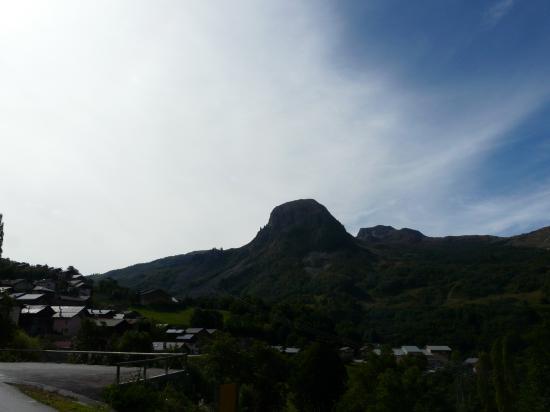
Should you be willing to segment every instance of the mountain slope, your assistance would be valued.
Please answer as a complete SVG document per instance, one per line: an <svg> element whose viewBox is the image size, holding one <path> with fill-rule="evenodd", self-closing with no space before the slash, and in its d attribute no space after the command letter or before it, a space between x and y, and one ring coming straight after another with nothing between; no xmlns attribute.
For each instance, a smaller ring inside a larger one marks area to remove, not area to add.
<svg viewBox="0 0 550 412"><path fill-rule="evenodd" d="M155 261L105 273L123 285L136 288L161 287L175 294L193 296L212 293L255 294L272 299L303 294L322 293L348 286L352 278L365 277L374 257L366 248L362 247L328 211L325 207L310 198L281 204L272 211L268 223L249 244L237 249L202 251L162 259Z"/></svg>
<svg viewBox="0 0 550 412"><path fill-rule="evenodd" d="M354 300L370 305L452 305L491 296L533 293L550 284L550 253L547 249L549 228L510 238L490 236L470 236L428 237L413 229L395 229L389 226L378 226L360 229L357 237L352 237L324 206L311 199L306 199L285 203L272 210L268 223L249 244L236 249L203 251L170 257L109 272L105 274L132 288L161 287L179 296L227 293L235 295L249 294L272 300L303 296L325 296L344 294Z"/></svg>

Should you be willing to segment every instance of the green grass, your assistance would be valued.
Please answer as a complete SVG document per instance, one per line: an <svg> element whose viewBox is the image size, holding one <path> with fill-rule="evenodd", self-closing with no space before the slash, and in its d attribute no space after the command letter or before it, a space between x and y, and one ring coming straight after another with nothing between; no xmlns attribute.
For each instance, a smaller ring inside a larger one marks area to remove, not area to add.
<svg viewBox="0 0 550 412"><path fill-rule="evenodd" d="M178 310L162 310L140 307L132 307L129 309L139 312L143 316L152 320L158 323L182 326L183 327L190 327L190 321L194 308L189 308ZM219 310L223 317L225 323L230 314L228 311Z"/></svg>
<svg viewBox="0 0 550 412"><path fill-rule="evenodd" d="M24 385L14 385L23 393L39 402L51 407L61 412L108 412L110 409L106 406L97 404L95 405L88 405L80 402L73 398L61 395L55 392L49 392L32 386Z"/></svg>

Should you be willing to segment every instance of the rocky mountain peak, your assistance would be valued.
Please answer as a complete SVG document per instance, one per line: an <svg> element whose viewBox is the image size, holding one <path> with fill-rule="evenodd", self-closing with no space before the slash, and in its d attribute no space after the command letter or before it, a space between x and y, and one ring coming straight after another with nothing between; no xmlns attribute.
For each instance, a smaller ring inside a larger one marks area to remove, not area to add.
<svg viewBox="0 0 550 412"><path fill-rule="evenodd" d="M366 228L361 228L357 235L357 239L367 242L385 242L398 243L405 242L407 243L420 241L426 237L419 231L407 228L397 229L391 226L377 225L377 226Z"/></svg>

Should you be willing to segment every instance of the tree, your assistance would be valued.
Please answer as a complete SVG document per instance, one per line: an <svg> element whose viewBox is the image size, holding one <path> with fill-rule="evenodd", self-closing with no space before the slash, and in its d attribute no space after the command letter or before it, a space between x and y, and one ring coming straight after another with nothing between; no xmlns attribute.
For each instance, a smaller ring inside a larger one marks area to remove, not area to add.
<svg viewBox="0 0 550 412"><path fill-rule="evenodd" d="M4 229L3 216L4 215L0 214L0 259L2 256L2 251L3 253L2 245L3 247Z"/></svg>
<svg viewBox="0 0 550 412"><path fill-rule="evenodd" d="M219 329L223 327L223 317L221 313L215 310L204 310L199 308L195 308L191 316L190 321L192 327L213 328L217 328Z"/></svg>
<svg viewBox="0 0 550 412"><path fill-rule="evenodd" d="M116 346L117 350L127 352L150 352L152 349L152 340L151 335L147 332L143 331L127 330L118 340Z"/></svg>
<svg viewBox="0 0 550 412"><path fill-rule="evenodd" d="M482 409L481 412L495 412L496 410L494 390L492 386L490 357L487 353L483 352L480 355L476 368L476 378L477 394L481 404Z"/></svg>
<svg viewBox="0 0 550 412"><path fill-rule="evenodd" d="M278 411L282 410L286 400L286 383L288 376L289 366L286 359L281 353L270 348L264 344L257 342L249 350L251 364L253 366L249 380L249 384L242 387L241 394L241 403L245 409L254 412L265 412Z"/></svg>
<svg viewBox="0 0 550 412"><path fill-rule="evenodd" d="M300 355L297 361L296 373L293 379L293 390L295 403L299 410L304 411L313 411L317 412L331 411L345 389L347 375L345 367L338 355L334 350L325 344L318 343L314 343Z"/></svg>

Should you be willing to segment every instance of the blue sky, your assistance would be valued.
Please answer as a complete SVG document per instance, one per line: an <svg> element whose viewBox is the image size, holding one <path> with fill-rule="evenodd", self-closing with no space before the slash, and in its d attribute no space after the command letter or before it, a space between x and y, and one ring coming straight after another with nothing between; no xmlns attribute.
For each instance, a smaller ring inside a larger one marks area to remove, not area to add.
<svg viewBox="0 0 550 412"><path fill-rule="evenodd" d="M247 243L266 222L273 206L298 198L314 198L324 204L354 235L360 227L382 224L419 229L429 235L487 234L508 235L550 225L550 2L541 0L431 1L264 1L244 0L211 3L200 0L101 0L90 2L27 0L9 2L0 0L0 188L0 207L6 222L5 257L56 266L76 265L85 273L100 272L159 257L215 247L236 247Z"/></svg>

